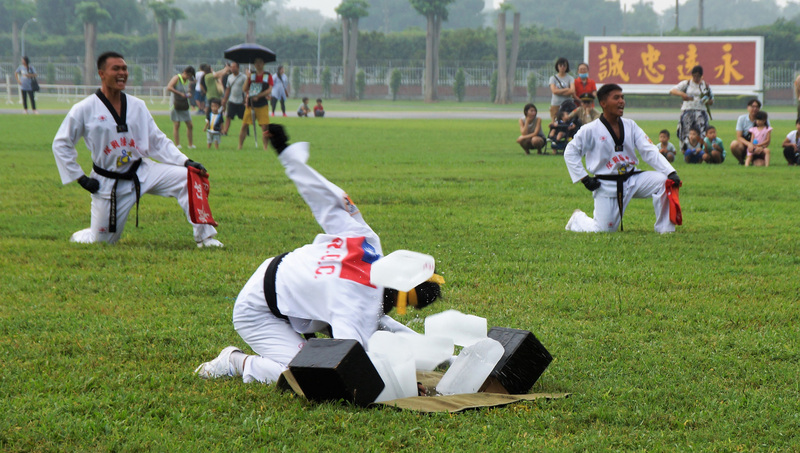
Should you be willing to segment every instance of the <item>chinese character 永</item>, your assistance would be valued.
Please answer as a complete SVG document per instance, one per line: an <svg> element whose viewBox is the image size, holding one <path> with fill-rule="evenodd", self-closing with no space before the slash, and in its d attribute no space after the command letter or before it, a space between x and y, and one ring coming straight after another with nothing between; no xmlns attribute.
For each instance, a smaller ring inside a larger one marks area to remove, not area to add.
<svg viewBox="0 0 800 453"><path fill-rule="evenodd" d="M730 52L732 49L732 44L726 42L722 48L725 53L722 56L723 64L715 67L716 73L716 78L720 78L722 75L722 80L724 84L729 84L732 76L737 81L741 80L744 76L733 68L739 64L739 60L732 60L732 56Z"/></svg>

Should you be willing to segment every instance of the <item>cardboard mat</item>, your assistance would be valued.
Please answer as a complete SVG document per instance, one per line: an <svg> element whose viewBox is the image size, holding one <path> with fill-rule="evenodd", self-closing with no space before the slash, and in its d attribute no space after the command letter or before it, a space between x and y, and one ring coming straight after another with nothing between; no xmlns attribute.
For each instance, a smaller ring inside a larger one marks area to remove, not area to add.
<svg viewBox="0 0 800 453"><path fill-rule="evenodd" d="M414 397L391 400L372 404L372 406L383 406L428 413L435 412L458 412L470 409L488 407L497 407L521 401L532 401L542 399L558 399L568 397L570 393L544 393L516 395L497 393L479 392L481 393L423 397ZM305 396L289 370L286 370L281 376L277 383L280 390L291 391L305 398ZM434 389L443 374L438 372L427 372L417 371L417 380L430 389Z"/></svg>

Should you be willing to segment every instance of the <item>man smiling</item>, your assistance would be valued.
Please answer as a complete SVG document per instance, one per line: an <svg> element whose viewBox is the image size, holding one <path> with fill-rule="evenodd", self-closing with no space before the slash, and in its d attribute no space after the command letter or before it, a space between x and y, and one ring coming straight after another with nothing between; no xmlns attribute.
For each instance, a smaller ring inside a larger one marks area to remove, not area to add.
<svg viewBox="0 0 800 453"><path fill-rule="evenodd" d="M605 84L598 92L598 99L603 112L602 116L581 128L564 152L564 158L573 183L581 181L594 197L594 219L579 210L575 210L566 226L567 230L578 232L612 232L622 228L622 215L631 198L652 198L656 216L655 231L659 233L675 232L675 226L670 220L669 205L665 183L669 178L676 186L680 186L680 181L675 170L661 154L658 149L639 126L634 121L622 118L626 102L621 87L615 84ZM656 171L641 171L636 168L639 162L636 153L637 148L643 161L653 167ZM581 159L585 157L585 169Z"/></svg>
<svg viewBox="0 0 800 453"><path fill-rule="evenodd" d="M70 241L84 243L103 242L114 243L120 238L130 210L144 193L176 198L186 214L190 219L187 166L206 173L202 165L189 159L158 128L142 100L124 93L128 77L128 67L122 55L107 51L98 58L97 65L101 86L95 93L73 106L62 123L54 139L52 148L63 185L75 181L92 194L91 213L91 227L74 233ZM194 229L194 239L199 247L221 247L221 243L214 238L218 232L212 225L195 223L190 221ZM88 177L77 162L76 144L82 137L92 154L93 170Z"/></svg>

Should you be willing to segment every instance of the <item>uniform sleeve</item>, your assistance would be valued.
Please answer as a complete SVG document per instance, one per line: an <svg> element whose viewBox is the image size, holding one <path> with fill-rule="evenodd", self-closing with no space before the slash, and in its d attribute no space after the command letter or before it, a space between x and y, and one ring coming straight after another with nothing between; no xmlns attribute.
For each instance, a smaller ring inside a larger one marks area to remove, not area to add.
<svg viewBox="0 0 800 453"><path fill-rule="evenodd" d="M379 329L389 331L395 333L409 333L418 334L418 333L387 315L385 315L380 318L379 323Z"/></svg>
<svg viewBox="0 0 800 453"><path fill-rule="evenodd" d="M309 155L307 142L299 142L288 147L279 155L279 159L285 169L287 175L295 184L298 191L310 208L316 220L327 234L356 233L366 235L375 235L374 231L369 227L354 204L352 204L344 191L306 164Z"/></svg>
<svg viewBox="0 0 800 453"><path fill-rule="evenodd" d="M658 148L648 137L645 133L635 122L631 122L634 136L634 146L638 149L643 161L650 165L655 170L666 175L676 171L667 160L660 152Z"/></svg>
<svg viewBox="0 0 800 453"><path fill-rule="evenodd" d="M73 106L63 121L57 132L53 142L52 147L58 170L63 184L67 184L79 179L85 173L77 162L78 153L75 147L78 141L83 137L85 129L82 117Z"/></svg>
<svg viewBox="0 0 800 453"><path fill-rule="evenodd" d="M148 135L148 146L149 152L147 157L152 157L163 163L183 166L188 157L178 150L174 144L157 126L151 114L146 109L146 107L142 106L140 107L145 110Z"/></svg>
<svg viewBox="0 0 800 453"><path fill-rule="evenodd" d="M586 136L590 134L591 127L581 127L572 140L568 143L564 153L564 160L568 169L572 182L575 183L579 181L588 174L582 163L582 157L586 154L587 138Z"/></svg>

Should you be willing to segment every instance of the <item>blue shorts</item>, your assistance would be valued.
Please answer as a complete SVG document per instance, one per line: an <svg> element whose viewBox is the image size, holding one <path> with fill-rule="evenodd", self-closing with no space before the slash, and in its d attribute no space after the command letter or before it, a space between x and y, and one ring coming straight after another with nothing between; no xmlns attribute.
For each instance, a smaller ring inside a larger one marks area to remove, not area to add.
<svg viewBox="0 0 800 453"><path fill-rule="evenodd" d="M205 94L198 90L196 90L194 94L194 97L195 101L200 102L205 102L206 100L206 98Z"/></svg>
<svg viewBox="0 0 800 453"><path fill-rule="evenodd" d="M703 157L705 153L704 151L700 150L687 149L684 156L688 159L688 163L703 163Z"/></svg>

